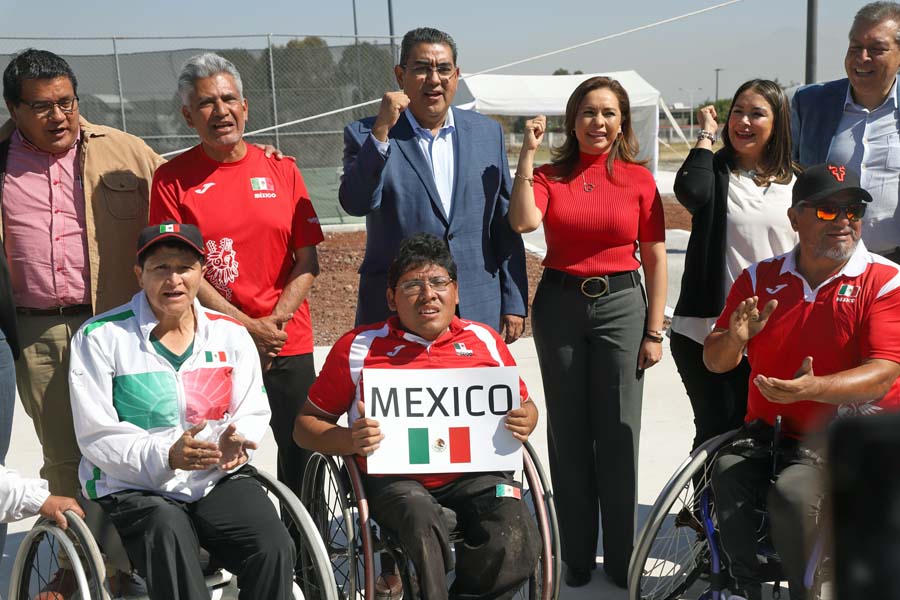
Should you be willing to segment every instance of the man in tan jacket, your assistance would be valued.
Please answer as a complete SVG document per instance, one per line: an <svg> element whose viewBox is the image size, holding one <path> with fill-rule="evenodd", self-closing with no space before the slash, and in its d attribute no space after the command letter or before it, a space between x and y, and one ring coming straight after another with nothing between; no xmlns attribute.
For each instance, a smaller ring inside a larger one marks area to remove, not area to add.
<svg viewBox="0 0 900 600"><path fill-rule="evenodd" d="M87 318L127 301L137 290L131 250L141 229L147 225L150 187L154 170L164 160L138 138L108 127L94 125L79 117L76 76L64 59L48 51L28 49L14 57L4 71L2 92L12 120L0 128L0 153L3 244L9 260L14 300L17 308L21 353L16 365L18 390L44 450L41 476L47 480L52 494L75 496L79 488L77 470L80 457L73 430L67 382L69 339Z"/></svg>

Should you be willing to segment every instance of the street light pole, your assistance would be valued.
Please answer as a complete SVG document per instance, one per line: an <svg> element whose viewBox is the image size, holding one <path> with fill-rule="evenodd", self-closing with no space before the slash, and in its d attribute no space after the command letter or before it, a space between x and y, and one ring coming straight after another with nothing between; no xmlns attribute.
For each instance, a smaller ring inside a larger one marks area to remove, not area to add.
<svg viewBox="0 0 900 600"><path fill-rule="evenodd" d="M693 93L693 89L677 88L681 91L686 92L689 96L689 137L693 139L694 133L694 115L693 111L694 107Z"/></svg>
<svg viewBox="0 0 900 600"><path fill-rule="evenodd" d="M388 0L387 5L388 3L389 30L391 51L392 61L396 62L398 59L396 52L395 42L394 21L393 17L392 0Z"/></svg>
<svg viewBox="0 0 900 600"><path fill-rule="evenodd" d="M811 84L816 82L816 69L817 51L816 47L817 37L817 0L807 0L807 19L806 42L806 57L805 84Z"/></svg>
<svg viewBox="0 0 900 600"><path fill-rule="evenodd" d="M717 102L719 99L719 72L725 69L721 68L715 68L715 95L714 102Z"/></svg>

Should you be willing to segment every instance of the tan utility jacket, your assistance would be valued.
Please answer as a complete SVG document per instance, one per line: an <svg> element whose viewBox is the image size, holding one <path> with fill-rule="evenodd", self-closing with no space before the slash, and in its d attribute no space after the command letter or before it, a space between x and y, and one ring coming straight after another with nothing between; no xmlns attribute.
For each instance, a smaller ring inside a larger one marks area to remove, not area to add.
<svg viewBox="0 0 900 600"><path fill-rule="evenodd" d="M139 288L133 272L137 239L140 232L148 223L150 190L155 169L165 161L141 139L110 127L92 124L81 117L82 136L79 157L85 198L87 238L90 268L90 287L95 315L127 302ZM0 142L10 138L16 125L11 120L0 126ZM0 232L4 231L0 219Z"/></svg>

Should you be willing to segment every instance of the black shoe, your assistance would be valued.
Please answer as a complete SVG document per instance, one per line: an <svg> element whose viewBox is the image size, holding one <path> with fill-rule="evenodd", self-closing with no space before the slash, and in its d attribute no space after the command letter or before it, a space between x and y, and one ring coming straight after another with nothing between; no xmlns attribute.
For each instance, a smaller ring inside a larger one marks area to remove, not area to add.
<svg viewBox="0 0 900 600"><path fill-rule="evenodd" d="M571 567L566 564L566 567L564 579L567 586L572 587L581 587L589 583L591 579L591 570Z"/></svg>
<svg viewBox="0 0 900 600"><path fill-rule="evenodd" d="M627 589L627 572L620 572L617 570L608 569L604 568L604 571L607 577L612 583L618 587L623 589Z"/></svg>

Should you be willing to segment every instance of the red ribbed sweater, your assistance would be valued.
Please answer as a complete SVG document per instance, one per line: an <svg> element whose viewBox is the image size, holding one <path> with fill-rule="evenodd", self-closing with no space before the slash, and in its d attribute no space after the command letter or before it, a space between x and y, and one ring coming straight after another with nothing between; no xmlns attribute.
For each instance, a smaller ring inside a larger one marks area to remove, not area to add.
<svg viewBox="0 0 900 600"><path fill-rule="evenodd" d="M543 215L543 226L548 251L542 265L578 276L585 277L635 270L641 265L636 256L638 242L665 241L665 227L663 207L653 176L645 167L621 161L615 161L613 178L609 177L606 167L607 154L591 155L582 153L572 177L562 181L555 181L548 178L556 169L551 165L543 165L534 171L534 193L536 205ZM584 182L594 185L591 192L584 191Z"/></svg>

